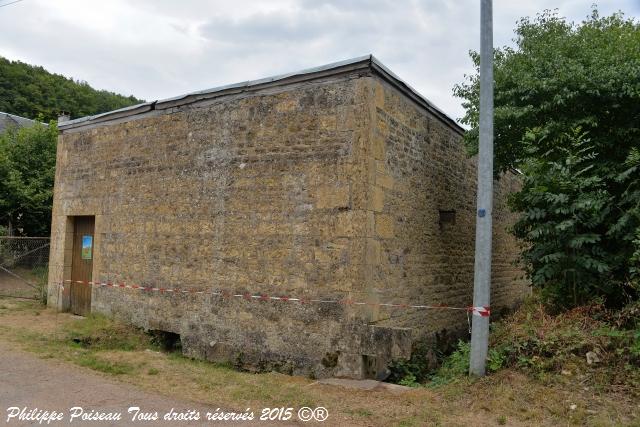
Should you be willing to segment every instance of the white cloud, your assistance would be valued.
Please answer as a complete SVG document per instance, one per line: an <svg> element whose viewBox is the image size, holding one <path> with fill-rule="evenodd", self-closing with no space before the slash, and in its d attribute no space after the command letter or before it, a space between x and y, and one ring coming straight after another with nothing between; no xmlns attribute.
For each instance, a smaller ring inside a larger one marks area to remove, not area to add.
<svg viewBox="0 0 640 427"><path fill-rule="evenodd" d="M396 73L451 116L460 117L463 112L458 100L451 96L452 86L473 70L467 52L478 47L479 0L293 0L209 1L141 0L135 1L25 0L0 9L0 55L43 66L51 71L87 81L93 86L151 100L225 84L287 72L372 53ZM546 8L558 8L560 14L577 21L589 14L592 0L541 0L534 2L494 0L494 39L497 46L510 43L515 22L522 16L532 16ZM631 16L640 16L637 0L604 0L599 2L601 13L607 14L621 9Z"/></svg>

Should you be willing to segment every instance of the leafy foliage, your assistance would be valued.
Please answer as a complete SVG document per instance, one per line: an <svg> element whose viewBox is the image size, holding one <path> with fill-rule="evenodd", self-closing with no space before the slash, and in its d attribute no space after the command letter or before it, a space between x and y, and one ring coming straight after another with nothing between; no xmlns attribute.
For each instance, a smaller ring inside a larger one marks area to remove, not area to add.
<svg viewBox="0 0 640 427"><path fill-rule="evenodd" d="M521 166L524 174L522 190L512 196L511 205L523 214L514 226L514 234L526 243L522 255L534 286L540 286L548 300L565 307L580 305L598 296L603 297L610 302L623 303L633 291L627 279L627 264L631 255L630 251L620 251L619 214L615 209L615 200L603 178L592 172L597 168L598 156L585 134L576 129L573 133L562 135L558 144L543 153L544 141L533 130L526 134L526 149L531 157Z"/></svg>
<svg viewBox="0 0 640 427"><path fill-rule="evenodd" d="M640 395L640 302L635 302L616 310L608 309L602 304L589 304L558 313L550 312L548 306L544 305L536 291L517 311L491 324L490 345L487 361L488 372L493 373L506 370L518 371L548 383L568 383L573 387L620 391L636 400ZM475 381L468 376L470 344L464 341L459 341L455 351L441 359L439 367L427 370L419 363L407 361L403 377L397 380L400 384L415 387L419 386L438 387L446 384L459 383L470 385L467 381Z"/></svg>
<svg viewBox="0 0 640 427"><path fill-rule="evenodd" d="M42 125L20 128L11 127L0 135L0 223L13 230L13 234L31 235L49 235L54 181L57 132L56 124L52 121L48 126Z"/></svg>
<svg viewBox="0 0 640 427"><path fill-rule="evenodd" d="M614 169L624 161L631 148L638 145L640 114L640 79L638 75L640 68L640 24L619 14L601 18L595 9L591 16L580 25L571 24L551 11L546 11L533 20L524 17L515 28L515 48L507 47L495 50L494 67L495 93L495 152L497 169L503 171L518 167L527 157L522 155L522 137L528 129L536 127L546 136L546 144L554 145L556 137L579 126L588 132L603 161ZM455 87L454 94L462 99L466 112L461 121L472 128L464 138L470 152L477 153L479 98L479 53L470 52L477 72Z"/></svg>
<svg viewBox="0 0 640 427"><path fill-rule="evenodd" d="M57 130L53 123L48 126L36 126L20 129L10 128L0 135L0 223L8 233L34 236L49 234L55 165ZM57 74L50 73L43 68L0 57L0 111L44 121L56 119L60 111L70 112L73 118L109 111L142 102L132 96L126 97L111 92L94 90L85 82L76 81Z"/></svg>
<svg viewBox="0 0 640 427"><path fill-rule="evenodd" d="M636 223L640 217L640 148L633 147L627 158L625 164L628 168L619 175L616 179L619 183L625 186L622 195L620 204L623 213L619 220L620 227L622 227L629 223ZM640 288L640 227L636 227L635 234L632 238L632 242L633 253L630 260L630 266L629 271L633 284L636 288Z"/></svg>
<svg viewBox="0 0 640 427"><path fill-rule="evenodd" d="M524 214L514 231L527 245L523 255L534 285L543 287L546 295L561 306L572 306L600 296L609 304L619 305L638 297L638 261L640 257L640 181L638 148L640 144L640 24L619 14L602 17L595 11L581 24L570 23L547 10L532 20L526 17L517 24L515 46L495 50L495 156L496 174L514 168L521 169L525 175L524 189L514 199L514 207ZM464 139L471 154L477 152L479 75L477 73L454 88L455 95L462 98L467 113L461 121L472 127ZM471 52L472 61L479 67L479 54Z"/></svg>
<svg viewBox="0 0 640 427"><path fill-rule="evenodd" d="M0 57L0 111L30 118L34 118L40 115L47 121L56 119L60 111L70 112L73 118L109 111L143 102L132 96L125 97L109 91L92 89L86 82L78 81L48 72L42 67L34 66L17 61L12 61Z"/></svg>
<svg viewBox="0 0 640 427"><path fill-rule="evenodd" d="M434 386L446 384L468 375L469 369L470 354L471 348L470 343L465 341L460 340L455 351L445 358L441 366L430 378L430 385Z"/></svg>
<svg viewBox="0 0 640 427"><path fill-rule="evenodd" d="M411 356L408 360L397 360L393 362L389 368L391 372L388 381L407 386L413 386L421 383L427 380L432 374L435 367L434 364L438 362L430 360L437 357L438 353L433 346L421 341L413 344Z"/></svg>
<svg viewBox="0 0 640 427"><path fill-rule="evenodd" d="M443 385L457 380L468 375L469 366L470 344L460 339L455 346L446 351L440 351L422 341L414 346L410 359L394 361L390 367L391 373L388 381L411 387L415 387L425 384L432 386Z"/></svg>

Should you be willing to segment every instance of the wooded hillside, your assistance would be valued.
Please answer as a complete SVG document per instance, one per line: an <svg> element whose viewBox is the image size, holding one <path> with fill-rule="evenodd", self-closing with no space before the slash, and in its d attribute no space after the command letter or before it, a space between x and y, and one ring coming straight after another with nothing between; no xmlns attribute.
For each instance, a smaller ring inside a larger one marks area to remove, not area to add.
<svg viewBox="0 0 640 427"><path fill-rule="evenodd" d="M0 111L34 119L40 114L45 121L56 119L60 111L70 112L72 118L95 114L112 110L139 103L143 101L131 96L126 97L109 91L93 89L87 82L77 81L58 74L51 73L40 66L34 66L18 61L12 61L0 56Z"/></svg>

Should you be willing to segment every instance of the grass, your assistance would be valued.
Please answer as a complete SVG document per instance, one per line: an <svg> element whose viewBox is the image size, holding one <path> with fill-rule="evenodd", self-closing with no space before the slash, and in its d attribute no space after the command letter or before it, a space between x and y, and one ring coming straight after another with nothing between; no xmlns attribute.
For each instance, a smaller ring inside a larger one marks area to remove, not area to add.
<svg viewBox="0 0 640 427"><path fill-rule="evenodd" d="M79 345L84 348L90 348L96 350L116 350L129 351L155 347L152 343L150 337L139 330L99 314L92 314L81 320L76 320L69 322L65 325L66 338Z"/></svg>
<svg viewBox="0 0 640 427"><path fill-rule="evenodd" d="M531 300L513 315L501 322L495 323L491 336L490 371L497 371L506 367L516 368L543 381L562 379L565 383L570 379L584 387L591 387L605 391L615 390L624 392L640 401L640 303L633 304L620 311L612 312L599 305L581 307L559 314L549 314L538 301Z"/></svg>
<svg viewBox="0 0 640 427"><path fill-rule="evenodd" d="M48 268L48 265L43 265L34 267L28 274L34 282L37 288L37 296L42 304L46 305L47 299Z"/></svg>
<svg viewBox="0 0 640 427"><path fill-rule="evenodd" d="M100 358L97 354L92 352L93 353L86 353L77 358L76 362L81 366L86 367L93 370L112 375L119 375L128 374L135 370L133 366L127 363L115 362L100 359Z"/></svg>
<svg viewBox="0 0 640 427"><path fill-rule="evenodd" d="M591 387L598 391L622 391L640 401L640 303L632 304L622 310L610 311L599 305L586 306L558 314L550 314L537 299L532 298L513 314L492 324L490 347L487 362L487 372L494 373L506 369L514 369L536 379L542 383L561 380L566 384L573 380L578 388ZM460 341L454 352L442 359L439 367L434 370L426 366L425 351L432 351L427 347L419 347L410 360L397 363L394 368L397 374L396 381L400 384L415 387L425 386L433 388L467 379L470 348L468 342Z"/></svg>
<svg viewBox="0 0 640 427"><path fill-rule="evenodd" d="M471 380L463 372L465 345L437 371L428 387L419 386L399 395L378 391L349 390L315 383L310 379L273 373L256 374L236 371L229 366L188 359L177 352L163 353L152 337L139 330L105 317L96 315L81 319L65 314L57 314L33 301L0 299L0 340L37 354L44 359L57 359L140 388L183 400L189 400L232 410L243 410L247 408L323 406L329 410L331 422L325 425L381 426L464 425L481 419L491 425L632 425L640 426L640 400L632 390L609 383L610 377L570 356L553 369L539 371L519 367L516 362L521 354L507 353L496 372L486 378ZM572 329L558 326L572 323L567 319L559 323L536 315L519 319L502 331L494 331L494 337L501 337L493 347L511 337L527 337L538 332L555 330L555 336L573 343L583 339L584 328ZM595 328L597 340L618 340L619 331L600 327ZM562 374L562 369L571 371L571 375Z"/></svg>

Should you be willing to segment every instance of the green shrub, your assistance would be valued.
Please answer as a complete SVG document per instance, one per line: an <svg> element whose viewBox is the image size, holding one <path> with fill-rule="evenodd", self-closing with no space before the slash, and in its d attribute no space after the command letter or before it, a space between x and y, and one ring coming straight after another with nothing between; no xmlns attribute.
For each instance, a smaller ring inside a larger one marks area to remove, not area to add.
<svg viewBox="0 0 640 427"><path fill-rule="evenodd" d="M393 362L390 367L391 374L387 380L398 384L413 387L423 384L429 384L434 385L448 383L459 377L468 375L470 344L460 339L453 349L448 345L442 344L438 345L421 342L414 345L410 359Z"/></svg>
<svg viewBox="0 0 640 427"><path fill-rule="evenodd" d="M415 344L412 349L411 357L407 360L399 360L392 363L389 368L391 373L387 381L403 385L411 386L415 384L423 383L429 379L438 362L435 358L442 358L441 353L436 350L434 346L421 341Z"/></svg>
<svg viewBox="0 0 640 427"><path fill-rule="evenodd" d="M487 369L491 372L496 372L500 370L505 364L507 358L507 354L505 353L504 349L495 349L491 348L493 349L489 349L487 361Z"/></svg>
<svg viewBox="0 0 640 427"><path fill-rule="evenodd" d="M522 190L510 198L511 207L523 214L513 226L514 235L526 243L521 255L533 285L541 289L541 295L547 303L562 309L583 305L601 299L609 305L619 307L638 297L638 288L629 279L630 254L628 244L631 234L619 234L621 221L632 221L619 216L620 209L615 202L616 197L606 179L598 168L599 157L592 142L580 129L562 135L557 143L547 150L540 128L527 132L526 145L530 158L521 165L524 175Z"/></svg>
<svg viewBox="0 0 640 427"><path fill-rule="evenodd" d="M412 373L407 373L399 382L399 384L404 386L411 387L417 387L420 385L416 378Z"/></svg>
<svg viewBox="0 0 640 427"><path fill-rule="evenodd" d="M516 169L524 172L524 186L514 199L513 208L523 216L514 229L515 233L524 243L523 259L534 286L543 290L546 300L564 309L603 300L608 307L620 307L640 297L640 166L640 134L639 130L640 80L637 73L640 68L640 21L619 13L601 17L594 5L591 15L580 23L571 22L548 9L534 18L524 18L516 24L514 45L494 49L495 107L494 124L496 173ZM462 99L466 112L462 122L472 127L463 137L471 153L477 152L479 121L479 53L471 52L477 71L454 89L454 94Z"/></svg>
<svg viewBox="0 0 640 427"><path fill-rule="evenodd" d="M552 374L574 373L581 372L582 386L589 382L596 387L617 387L640 397L640 302L632 303L619 310L608 309L602 304L593 304L554 314L535 296L528 299L518 310L491 325L490 343L487 361L487 370L489 374L505 369L515 369L536 377L544 378ZM468 379L470 343L460 340L455 350L448 356L439 355L439 368L430 367L425 362L425 353L430 347L419 347L409 360L393 364L396 383L414 387L420 385L437 386ZM587 361L587 353L594 353L589 357L598 359L590 365Z"/></svg>
<svg viewBox="0 0 640 427"><path fill-rule="evenodd" d="M457 349L452 354L445 358L441 366L430 378L430 385L440 385L452 382L462 377L467 377L469 369L470 343L461 340L458 342Z"/></svg>

